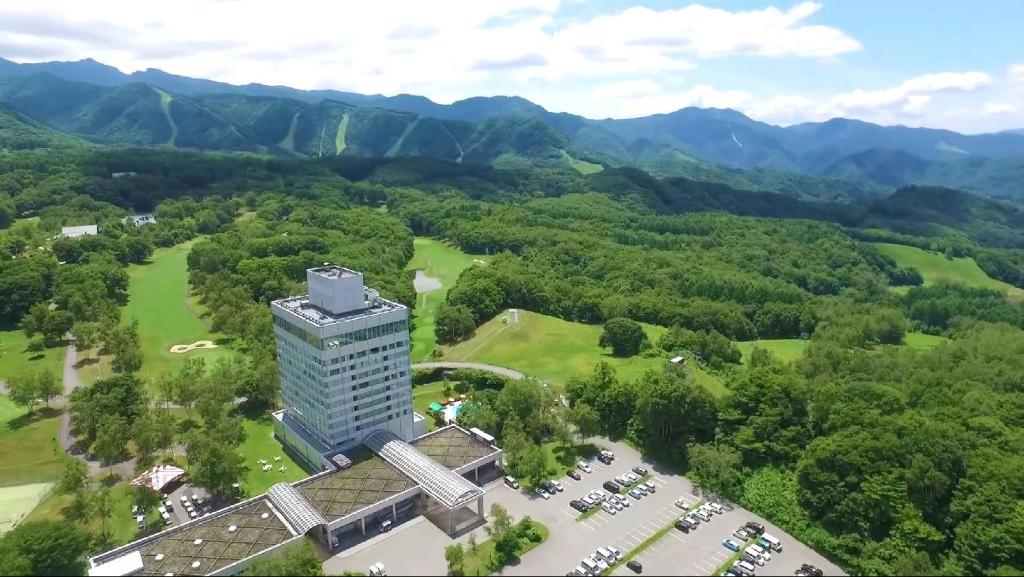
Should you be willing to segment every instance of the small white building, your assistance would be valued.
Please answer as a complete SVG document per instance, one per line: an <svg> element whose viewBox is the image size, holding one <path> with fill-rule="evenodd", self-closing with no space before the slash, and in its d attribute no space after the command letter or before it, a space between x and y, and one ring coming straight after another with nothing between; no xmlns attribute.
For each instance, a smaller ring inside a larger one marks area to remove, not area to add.
<svg viewBox="0 0 1024 577"><path fill-rule="evenodd" d="M134 176L136 175L136 172L112 172L111 175L112 178L120 178Z"/></svg>
<svg viewBox="0 0 1024 577"><path fill-rule="evenodd" d="M62 228L61 235L62 237L71 238L77 238L79 237L98 234L98 225L93 225L71 226Z"/></svg>
<svg viewBox="0 0 1024 577"><path fill-rule="evenodd" d="M141 214L134 214L123 219L122 222L136 226L136 227L154 223L156 222L154 215L151 213L145 213Z"/></svg>
<svg viewBox="0 0 1024 577"><path fill-rule="evenodd" d="M685 358L682 356L676 356L670 360L670 363L677 365L680 365L685 364Z"/></svg>

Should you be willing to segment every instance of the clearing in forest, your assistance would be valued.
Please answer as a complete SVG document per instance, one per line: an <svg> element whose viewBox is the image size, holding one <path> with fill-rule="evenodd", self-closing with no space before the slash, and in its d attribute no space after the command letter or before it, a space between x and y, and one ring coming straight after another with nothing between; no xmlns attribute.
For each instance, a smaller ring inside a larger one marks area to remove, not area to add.
<svg viewBox="0 0 1024 577"><path fill-rule="evenodd" d="M915 268L922 274L925 286L941 282L952 282L974 287L998 290L1016 299L1024 298L1024 290L1004 282L992 278L983 271L971 257L948 258L942 254L908 246L883 243L874 243L879 251L893 259L901 266Z"/></svg>
<svg viewBox="0 0 1024 577"><path fill-rule="evenodd" d="M614 357L609 350L598 347L598 340L603 329L601 325L590 325L572 322L520 309L518 323L505 325L502 321L504 312L477 328L474 336L453 346L443 348L445 360L483 362L516 369L528 375L563 386L571 377L589 375L597 363L603 360L616 369L619 378L623 380L635 380L647 369L661 369L668 361L663 357L648 358L639 355L627 358ZM653 344L667 329L658 326L643 325Z"/></svg>
<svg viewBox="0 0 1024 577"><path fill-rule="evenodd" d="M412 271L422 271L421 278L426 277L439 281L441 286L418 295L415 310L415 328L411 334L413 363L426 359L436 345L435 332L435 316L438 306L445 301L448 290L454 285L462 271L471 266L485 264L490 257L463 253L457 248L437 239L418 237L414 239L415 252L406 269Z"/></svg>
<svg viewBox="0 0 1024 577"><path fill-rule="evenodd" d="M148 264L130 266L128 271L129 277L129 301L122 311L121 317L123 322L128 322L133 318L138 319L140 343L144 357L142 375L156 375L163 371L176 371L186 358L202 355L209 363L218 357L228 354L223 346L216 348L197 348L189 352L175 354L170 351L174 345L194 343L207 340L217 343L223 338L210 330L195 310L189 307L190 286L188 282L187 256L194 240L172 247L155 250Z"/></svg>

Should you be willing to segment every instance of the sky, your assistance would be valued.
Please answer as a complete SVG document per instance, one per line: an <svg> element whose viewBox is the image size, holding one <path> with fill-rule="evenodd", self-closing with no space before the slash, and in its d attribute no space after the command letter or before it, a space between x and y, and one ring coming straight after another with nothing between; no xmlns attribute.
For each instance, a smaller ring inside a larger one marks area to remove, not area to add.
<svg viewBox="0 0 1024 577"><path fill-rule="evenodd" d="M109 0L0 0L0 57L23 62L92 58L128 72L149 68L238 84L255 82L307 89L326 88L374 94L421 94L443 104L472 96L517 95L552 110L597 118L626 118L669 112L688 106L733 108L761 121L785 125L840 116L885 124L934 127L974 133L1024 127L1024 3L1019 0L822 0L818 1L738 0L699 3L663 0L430 0L375 0L371 2L316 0L180 0L170 3Z"/></svg>

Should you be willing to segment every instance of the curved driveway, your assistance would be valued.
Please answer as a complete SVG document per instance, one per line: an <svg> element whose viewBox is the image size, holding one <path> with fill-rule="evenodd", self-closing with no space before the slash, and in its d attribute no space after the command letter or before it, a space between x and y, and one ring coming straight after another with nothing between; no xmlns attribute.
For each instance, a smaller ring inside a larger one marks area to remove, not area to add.
<svg viewBox="0 0 1024 577"><path fill-rule="evenodd" d="M484 371L493 373L511 379L520 380L524 378L524 374L518 371L504 367L482 363L449 361L444 361L440 362L434 362L414 363L411 365L412 369L467 369Z"/></svg>

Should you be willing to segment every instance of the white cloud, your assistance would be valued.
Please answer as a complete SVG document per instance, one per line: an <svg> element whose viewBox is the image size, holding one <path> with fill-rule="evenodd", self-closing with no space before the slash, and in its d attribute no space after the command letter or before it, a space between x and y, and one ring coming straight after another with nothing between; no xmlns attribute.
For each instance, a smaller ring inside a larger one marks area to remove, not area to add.
<svg viewBox="0 0 1024 577"><path fill-rule="evenodd" d="M636 7L572 21L556 21L561 0L504 0L500 2L392 0L352 3L327 0L245 0L178 0L172 9L159 12L158 19L147 4L122 0L97 0L89 3L64 0L37 0L30 3L6 3L0 7L0 47L7 57L21 60L94 58L129 71L155 66L176 73L240 83L259 82L290 85L301 88L334 88L383 93L418 92L443 101L480 92L469 88L489 79L510 79L521 83L550 82L585 77L616 83L619 75L669 73L693 68L695 60L739 54L772 57L825 58L860 49L860 44L839 29L806 22L821 9L817 2L805 2L785 10L773 7L746 11L731 11L694 4L677 9L658 10Z"/></svg>
<svg viewBox="0 0 1024 577"><path fill-rule="evenodd" d="M987 102L982 109L982 115L990 116L1010 114L1014 114L1018 111L1017 107L1011 104L1003 102Z"/></svg>
<svg viewBox="0 0 1024 577"><path fill-rule="evenodd" d="M1007 78L1010 85L1019 92L1022 97L1024 97L1024 64L1015 64L1010 67L1008 73Z"/></svg>
<svg viewBox="0 0 1024 577"><path fill-rule="evenodd" d="M943 73L928 74L909 79L894 87L880 90L867 90L859 89L832 97L828 107L836 115L845 115L871 113L895 109L914 115L923 113L931 99L931 95L946 92L968 92L976 90L989 84L991 79L987 74L980 72L968 72L964 73L942 72Z"/></svg>

